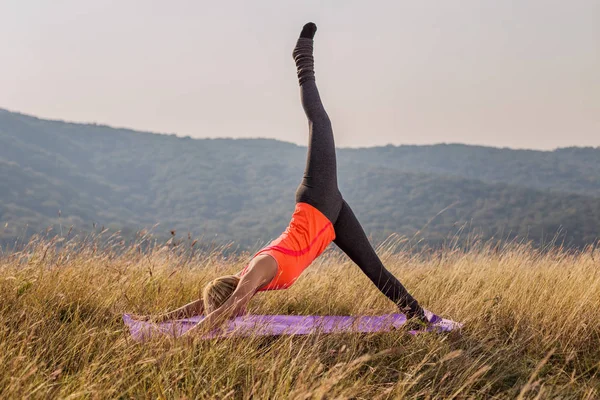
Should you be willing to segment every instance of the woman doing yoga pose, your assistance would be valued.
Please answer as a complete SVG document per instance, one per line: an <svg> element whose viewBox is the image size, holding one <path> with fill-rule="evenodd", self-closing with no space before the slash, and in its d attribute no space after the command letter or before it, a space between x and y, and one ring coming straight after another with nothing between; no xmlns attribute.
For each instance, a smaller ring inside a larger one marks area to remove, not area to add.
<svg viewBox="0 0 600 400"><path fill-rule="evenodd" d="M203 291L203 297L179 309L161 316L161 320L188 317L206 312L207 316L193 330L206 332L228 319L243 314L250 299L258 291L285 289L292 285L301 274L325 249L332 241L357 264L382 293L395 303L408 317L420 322L427 322L423 309L404 287L384 266L371 245L363 229L338 189L334 139L331 122L322 104L315 81L313 54L313 38L317 29L315 24L309 23L304 26L293 52L300 86L302 104L309 122L309 139L307 163L302 181L296 192L296 205L290 224L283 234L257 253L242 272L237 274L218 278L208 284Z"/></svg>

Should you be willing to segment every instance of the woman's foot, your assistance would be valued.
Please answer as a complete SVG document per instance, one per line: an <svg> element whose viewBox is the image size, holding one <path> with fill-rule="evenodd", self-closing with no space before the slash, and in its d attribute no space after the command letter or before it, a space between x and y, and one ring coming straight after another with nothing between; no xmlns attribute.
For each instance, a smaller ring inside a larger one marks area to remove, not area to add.
<svg viewBox="0 0 600 400"><path fill-rule="evenodd" d="M310 23L305 24L301 32L295 48L293 52L293 57L296 64L298 77L300 86L307 81L315 81L314 70L313 45L313 38L316 32L317 28L314 23L310 22Z"/></svg>
<svg viewBox="0 0 600 400"><path fill-rule="evenodd" d="M423 322L427 323L428 321L423 308L418 304L418 302L411 297L409 304L403 307L399 306L401 312L404 313L409 320L415 318Z"/></svg>
<svg viewBox="0 0 600 400"><path fill-rule="evenodd" d="M317 30L317 26L312 22L308 22L310 23L305 24L300 34L300 38L304 38L313 39Z"/></svg>

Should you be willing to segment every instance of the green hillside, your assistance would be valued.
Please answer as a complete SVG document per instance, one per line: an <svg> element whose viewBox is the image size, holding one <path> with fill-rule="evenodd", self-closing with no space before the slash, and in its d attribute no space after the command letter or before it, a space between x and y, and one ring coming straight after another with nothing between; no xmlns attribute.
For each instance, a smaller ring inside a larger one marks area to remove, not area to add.
<svg viewBox="0 0 600 400"><path fill-rule="evenodd" d="M49 121L0 110L0 238L7 240L42 230L50 225L74 226L89 231L93 224L135 230L159 224L156 233L167 234L170 230L219 241L234 241L245 246L256 246L278 235L286 226L293 206L294 192L302 174L306 152L304 147L273 140L189 139L100 126ZM570 148L549 152L500 149L459 145L391 146L363 149L339 149L338 155L341 190L366 228L377 240L393 233L419 237L432 244L439 244L464 227L485 237L520 237L542 242L561 232L561 240L570 245L581 246L594 241L600 234L600 148Z"/></svg>
<svg viewBox="0 0 600 400"><path fill-rule="evenodd" d="M391 146L361 149L345 149L352 161L402 170L435 174L481 180L487 183L504 183L526 187L600 196L600 148L564 148L552 151L517 150L453 144L449 144L429 146Z"/></svg>

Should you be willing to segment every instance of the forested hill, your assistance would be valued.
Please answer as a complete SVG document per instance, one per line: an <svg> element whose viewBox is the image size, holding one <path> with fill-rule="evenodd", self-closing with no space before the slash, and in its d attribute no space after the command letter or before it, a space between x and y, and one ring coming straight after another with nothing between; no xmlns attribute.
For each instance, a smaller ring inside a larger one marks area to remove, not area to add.
<svg viewBox="0 0 600 400"><path fill-rule="evenodd" d="M73 226L91 231L93 224L132 231L160 224L155 230L158 234L166 234L173 229L179 233L220 241L234 241L242 245L254 247L276 237L286 226L293 208L294 194L304 167L306 148L274 140L193 139L139 132L96 125L76 124L44 120L0 109L0 239L6 240L40 231L51 225ZM548 152L502 149L460 145L435 145L431 146L390 146L360 149L338 149L338 158L341 190L368 232L379 240L392 233L412 236L419 232L419 238L435 245L449 238L462 228L487 237L525 237L539 243L550 239L558 232L566 244L580 246L593 242L600 236L600 148L569 148Z"/></svg>

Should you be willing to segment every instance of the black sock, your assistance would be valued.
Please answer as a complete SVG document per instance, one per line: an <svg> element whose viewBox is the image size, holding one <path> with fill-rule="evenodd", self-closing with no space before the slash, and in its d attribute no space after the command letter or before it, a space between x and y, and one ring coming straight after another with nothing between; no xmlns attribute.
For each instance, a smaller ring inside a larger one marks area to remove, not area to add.
<svg viewBox="0 0 600 400"><path fill-rule="evenodd" d="M317 30L317 26L314 23L310 22L306 24L305 24L300 34L300 38L304 38L313 39Z"/></svg>
<svg viewBox="0 0 600 400"><path fill-rule="evenodd" d="M297 67L297 73L300 86L307 81L315 80L314 69L313 46L313 38L316 32L316 25L313 23L307 23L303 28L293 53L293 57Z"/></svg>

